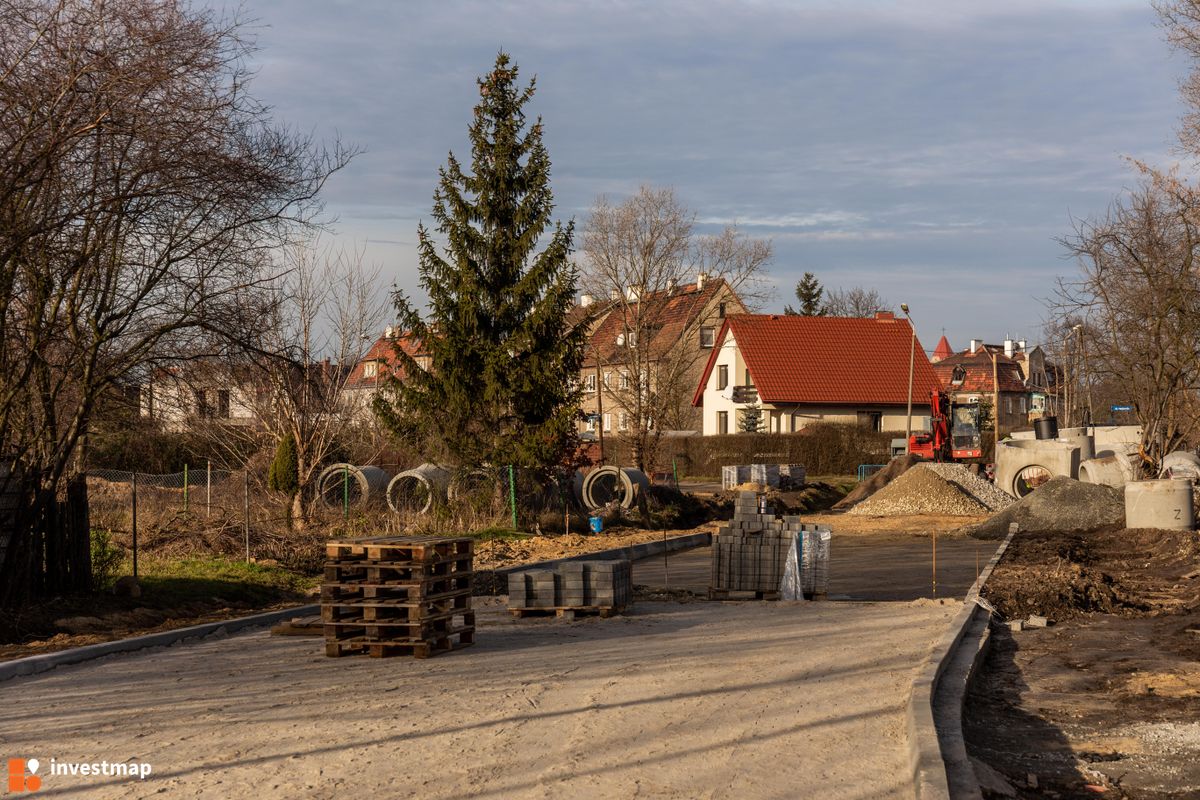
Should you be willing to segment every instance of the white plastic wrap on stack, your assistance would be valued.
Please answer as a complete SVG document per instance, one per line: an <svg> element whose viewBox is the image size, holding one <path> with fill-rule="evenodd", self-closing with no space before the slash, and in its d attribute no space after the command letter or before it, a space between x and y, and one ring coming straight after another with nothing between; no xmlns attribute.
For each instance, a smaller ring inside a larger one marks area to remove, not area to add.
<svg viewBox="0 0 1200 800"><path fill-rule="evenodd" d="M807 527L791 539L780 588L780 595L782 600L804 600L805 596L816 597L827 596L829 572L828 566L831 537L831 530L823 525L811 528Z"/></svg>

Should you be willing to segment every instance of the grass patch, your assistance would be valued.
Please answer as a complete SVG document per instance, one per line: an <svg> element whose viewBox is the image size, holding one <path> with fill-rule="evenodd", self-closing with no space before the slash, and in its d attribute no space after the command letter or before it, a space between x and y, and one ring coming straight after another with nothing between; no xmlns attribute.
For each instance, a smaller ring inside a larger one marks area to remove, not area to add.
<svg viewBox="0 0 1200 800"><path fill-rule="evenodd" d="M287 600L303 599L308 591L320 584L322 577L302 575L279 566L250 563L221 557L174 559L139 559L139 580L143 589L142 603L163 607L169 607L195 603L210 603L215 601L261 605ZM132 563L126 563L126 574L132 574Z"/></svg>

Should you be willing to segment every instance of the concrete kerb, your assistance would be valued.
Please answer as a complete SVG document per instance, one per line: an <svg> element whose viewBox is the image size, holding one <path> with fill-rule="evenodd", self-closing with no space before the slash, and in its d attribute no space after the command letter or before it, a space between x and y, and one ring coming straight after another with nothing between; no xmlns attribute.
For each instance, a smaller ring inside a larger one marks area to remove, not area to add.
<svg viewBox="0 0 1200 800"><path fill-rule="evenodd" d="M494 571L497 576L533 569L543 569L552 568L560 564L578 561L624 559L635 561L657 555L711 545L712 533L697 533L618 548L539 562L502 568ZM486 573L490 570L478 570Z"/></svg>
<svg viewBox="0 0 1200 800"><path fill-rule="evenodd" d="M991 610L978 602L981 590L1007 549L1016 532L1010 531L966 595L962 608L955 617L914 680L907 708L907 736L915 794L918 800L942 800L979 799L981 794L967 754L961 728L962 703L969 683L984 655L989 639Z"/></svg>
<svg viewBox="0 0 1200 800"><path fill-rule="evenodd" d="M318 615L321 611L317 603L243 617L186 627L12 660L0 663L0 682L17 677L38 674L58 667L95 659L114 654L170 645L186 640L203 638L220 632L231 633L240 630L271 625L298 616ZM711 533L701 533L575 556L495 570L497 575L504 575L510 572L551 567L569 561L623 559L636 560L656 555L708 545L711 541Z"/></svg>
<svg viewBox="0 0 1200 800"><path fill-rule="evenodd" d="M245 629L270 625L297 616L319 614L320 606L314 604L284 609L248 616L180 628L124 639L64 650L0 663L0 681L44 672L60 666L78 663L114 654L171 645L184 640L202 638L222 632L229 633Z"/></svg>

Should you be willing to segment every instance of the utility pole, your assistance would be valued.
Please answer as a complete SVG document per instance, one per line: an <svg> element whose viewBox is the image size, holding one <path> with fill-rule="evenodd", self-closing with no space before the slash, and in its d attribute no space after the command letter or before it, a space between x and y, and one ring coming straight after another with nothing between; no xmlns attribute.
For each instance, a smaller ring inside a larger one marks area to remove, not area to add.
<svg viewBox="0 0 1200 800"><path fill-rule="evenodd" d="M996 460L998 453L998 446L1000 439L1000 426L999 422L1000 414L1000 395L998 385L998 370L997 363L999 353L991 353L993 366L994 406L993 418L994 430L994 439L993 462Z"/></svg>
<svg viewBox="0 0 1200 800"><path fill-rule="evenodd" d="M910 329L910 360L908 376L907 408L906 421L905 454L909 454L909 445L912 433L912 405L913 379L915 356L915 327L912 321L907 304L901 304L901 310L909 321Z"/></svg>

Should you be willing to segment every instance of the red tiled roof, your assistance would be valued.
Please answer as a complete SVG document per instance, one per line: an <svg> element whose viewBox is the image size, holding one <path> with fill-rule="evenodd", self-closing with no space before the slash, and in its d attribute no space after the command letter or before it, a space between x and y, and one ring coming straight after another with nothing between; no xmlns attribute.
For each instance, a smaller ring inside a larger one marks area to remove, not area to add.
<svg viewBox="0 0 1200 800"><path fill-rule="evenodd" d="M744 311L741 302L722 279L711 279L700 289L693 283L674 291L651 294L641 300L644 305L642 325L652 321L654 328L649 350L653 357L666 353L720 294L727 293L732 307L726 313ZM598 357L602 363L615 363L621 361L617 339L626 329L626 313L632 318L638 311L638 302L627 305L621 300L602 300L604 308L600 313L605 315L591 335L584 366L595 365Z"/></svg>
<svg viewBox="0 0 1200 800"><path fill-rule="evenodd" d="M987 350L980 348L974 354L967 351L953 355L932 365L934 370L948 391L958 393L967 392L990 393L996 389L993 380L992 357ZM1028 391L1024 381L1020 365L1013 359L1006 356L1001 352L995 352L996 362L996 383L1000 392L1011 392L1024 393ZM952 386L950 382L955 367L961 365L965 371L964 381L961 386Z"/></svg>
<svg viewBox="0 0 1200 800"><path fill-rule="evenodd" d="M944 333L939 340L933 352L933 356L931 361L936 362L950 357L955 354Z"/></svg>
<svg viewBox="0 0 1200 800"><path fill-rule="evenodd" d="M346 382L347 388L372 388L378 386L382 378L392 374L402 378L405 374L394 349L397 345L414 358L423 353L419 342L410 333L403 333L390 338L386 336L380 337L354 367ZM365 377L365 365L370 361L378 364L376 377Z"/></svg>
<svg viewBox="0 0 1200 800"><path fill-rule="evenodd" d="M707 381L727 335L731 333L749 369L762 403L798 403L900 405L907 403L911 332L907 319L842 318L783 315L736 315L726 319L693 399L693 405L701 405ZM915 347L912 396L916 406L928 402L931 390L940 384L918 340Z"/></svg>

